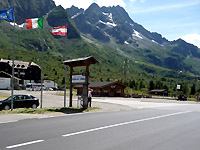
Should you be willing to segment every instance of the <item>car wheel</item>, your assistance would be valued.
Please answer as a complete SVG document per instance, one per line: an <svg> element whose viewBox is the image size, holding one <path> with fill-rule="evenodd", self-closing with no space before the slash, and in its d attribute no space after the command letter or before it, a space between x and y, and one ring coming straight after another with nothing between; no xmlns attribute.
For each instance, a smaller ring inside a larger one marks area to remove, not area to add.
<svg viewBox="0 0 200 150"><path fill-rule="evenodd" d="M37 105L36 104L32 104L32 108L37 108Z"/></svg>
<svg viewBox="0 0 200 150"><path fill-rule="evenodd" d="M5 110L9 110L10 108L10 106L9 105L5 105L4 108Z"/></svg>

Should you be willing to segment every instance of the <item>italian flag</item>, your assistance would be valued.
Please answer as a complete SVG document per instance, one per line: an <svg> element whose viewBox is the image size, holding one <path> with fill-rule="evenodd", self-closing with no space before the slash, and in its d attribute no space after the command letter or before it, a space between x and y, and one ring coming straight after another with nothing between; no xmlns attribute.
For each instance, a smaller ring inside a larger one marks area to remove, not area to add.
<svg viewBox="0 0 200 150"><path fill-rule="evenodd" d="M67 26L62 26L58 27L52 27L52 34L54 35L67 36Z"/></svg>
<svg viewBox="0 0 200 150"><path fill-rule="evenodd" d="M43 17L39 18L27 19L26 21L27 25L27 29L33 29L38 28L42 29L43 27Z"/></svg>

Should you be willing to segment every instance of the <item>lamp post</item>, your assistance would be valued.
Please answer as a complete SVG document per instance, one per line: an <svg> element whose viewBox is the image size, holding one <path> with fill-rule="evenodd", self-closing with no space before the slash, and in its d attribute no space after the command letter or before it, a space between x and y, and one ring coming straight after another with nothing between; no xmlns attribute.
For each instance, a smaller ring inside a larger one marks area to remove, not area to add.
<svg viewBox="0 0 200 150"><path fill-rule="evenodd" d="M177 95L178 90L182 89L181 88L181 84L180 86L178 83L177 81L176 88L176 95ZM179 80L179 75L183 72L181 71L179 71L178 74L178 78ZM176 96L175 96L175 97L176 100Z"/></svg>

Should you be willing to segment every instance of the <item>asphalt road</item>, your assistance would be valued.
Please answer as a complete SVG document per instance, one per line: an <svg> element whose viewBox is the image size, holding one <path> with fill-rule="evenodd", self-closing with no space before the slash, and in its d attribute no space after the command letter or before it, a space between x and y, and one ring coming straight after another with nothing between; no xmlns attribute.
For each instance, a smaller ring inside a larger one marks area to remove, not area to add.
<svg viewBox="0 0 200 150"><path fill-rule="evenodd" d="M199 150L200 144L200 106L198 105L182 105L174 107L164 107L148 108L114 112L106 112L90 113L78 114L56 117L51 118L35 119L22 120L12 123L0 124L0 150L14 149L15 150L90 150L163 150Z"/></svg>

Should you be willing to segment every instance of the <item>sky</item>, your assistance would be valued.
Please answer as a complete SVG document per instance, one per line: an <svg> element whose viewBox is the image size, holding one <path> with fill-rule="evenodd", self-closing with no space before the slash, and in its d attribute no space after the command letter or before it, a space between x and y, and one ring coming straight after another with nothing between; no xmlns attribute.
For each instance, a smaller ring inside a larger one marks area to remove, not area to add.
<svg viewBox="0 0 200 150"><path fill-rule="evenodd" d="M195 45L200 48L200 0L54 0L57 5L61 5L65 8L69 8L73 5L77 7L87 9L93 2L97 3L100 7L105 6L115 6L119 5L123 7L127 12L133 21L141 25L145 28L151 32L156 32L161 34L162 36L171 41L181 38L187 42Z"/></svg>

